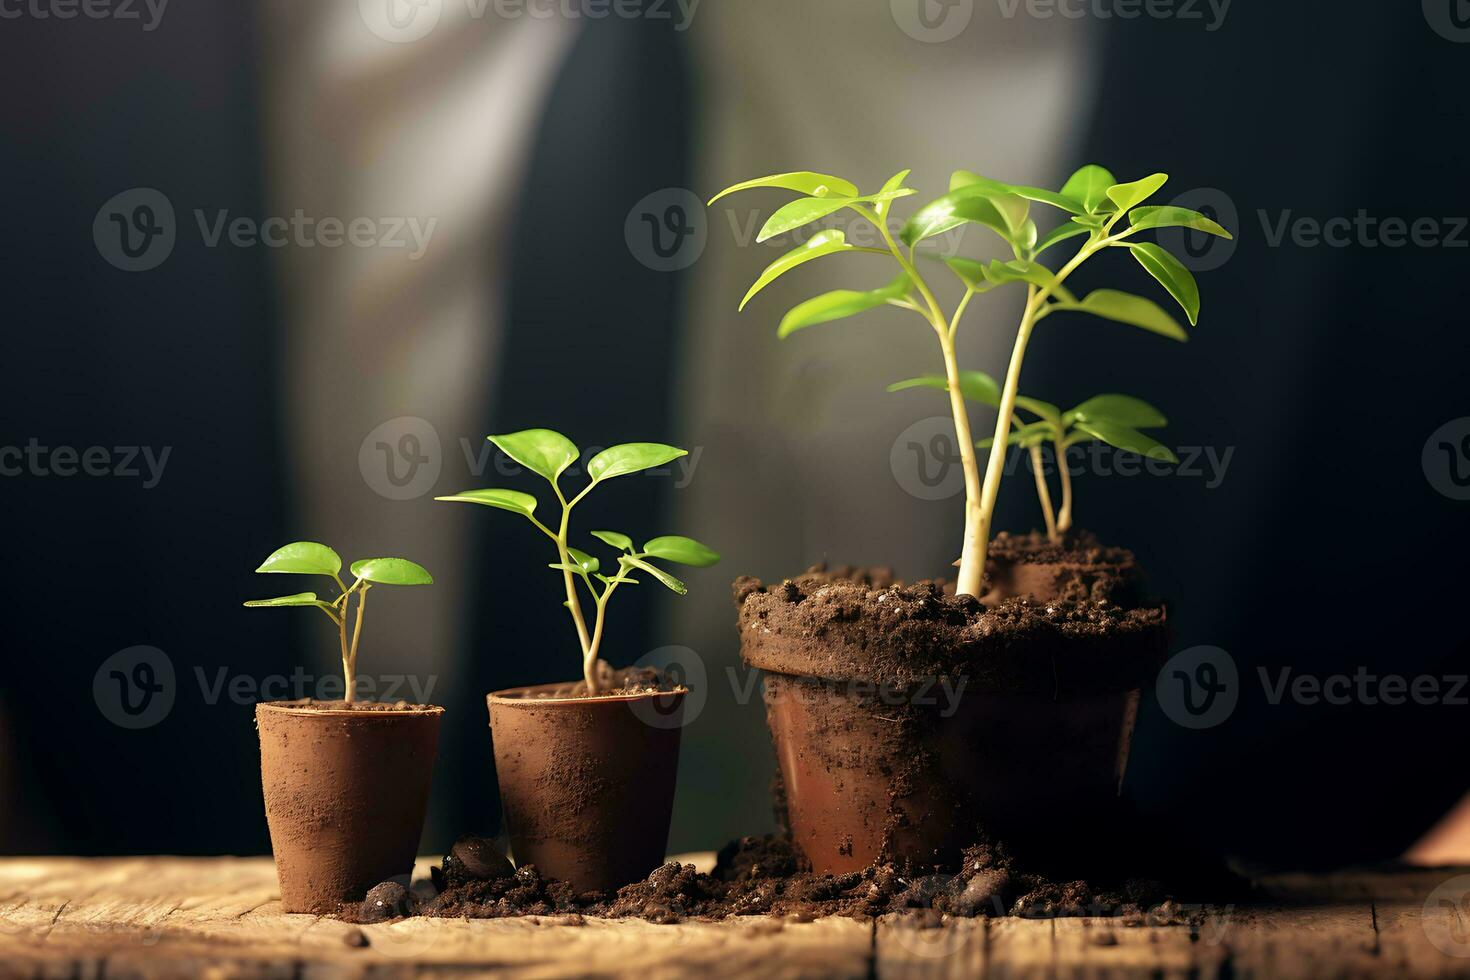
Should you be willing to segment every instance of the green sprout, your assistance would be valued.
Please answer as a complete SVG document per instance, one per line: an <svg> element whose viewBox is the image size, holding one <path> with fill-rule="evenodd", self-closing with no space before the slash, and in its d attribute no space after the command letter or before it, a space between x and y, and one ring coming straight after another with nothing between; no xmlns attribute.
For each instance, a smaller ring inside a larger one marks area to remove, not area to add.
<svg viewBox="0 0 1470 980"><path fill-rule="evenodd" d="M558 560L548 567L561 572L566 594L565 604L574 622L583 657L583 673L588 693L595 694L601 689L597 668L608 603L615 590L622 584L640 584L634 573L643 572L675 593L687 594L686 584L651 562L661 560L703 568L719 562L720 556L706 545L685 536L664 536L651 539L638 549L629 535L613 531L591 531L591 536L619 551L615 574L601 575L599 559L568 544L572 509L600 484L609 479L663 466L688 453L683 449L656 443L617 444L594 455L585 465L589 483L569 499L559 484L560 477L580 456L581 450L562 434L546 429L532 429L509 434L488 436L489 441L517 463L549 481L561 509L555 530L533 516L538 500L530 494L506 489L481 489L435 498L441 501L474 503L520 514L555 543ZM590 629L576 583L582 581L596 611Z"/></svg>
<svg viewBox="0 0 1470 980"><path fill-rule="evenodd" d="M1230 232L1203 214L1176 206L1143 206L1168 180L1161 172L1133 182L1119 184L1105 168L1088 164L1073 174L1059 191L1004 183L962 170L952 174L948 193L913 212L895 239L887 224L893 201L917 192L903 185L910 171L896 173L877 194L863 195L851 181L812 172L785 173L739 183L714 196L711 206L729 193L757 188L780 188L804 195L776 211L757 234L759 243L847 208L872 224L882 236L885 249L850 244L841 230L822 230L770 264L745 296L741 308L773 281L808 261L839 253L869 253L891 257L902 270L892 282L868 291L836 290L808 300L789 311L779 325L778 336L883 306L896 306L922 316L936 333L945 367L944 382L950 401L965 479L965 530L956 593L979 596L1007 440L1018 403L1019 380L1026 349L1037 323L1056 312L1076 311L1131 325L1177 340L1188 339L1183 326L1150 299L1110 289L1098 289L1079 299L1064 284L1088 258L1107 248L1125 247L1183 308L1192 326L1198 321L1199 293L1194 278L1180 261L1156 243L1132 240L1139 231L1179 226L1227 238ZM1025 284L1026 299L998 403L999 413L983 479L976 457L956 354L957 329L971 298L1014 282ZM970 222L991 229L1009 246L1015 258L984 263L968 258L941 258L919 244ZM919 259L942 261L958 279L964 294L948 316L918 266ZM1055 270L1039 261L1044 252L1069 239L1086 236L1073 255ZM1029 212L1032 203L1045 204L1065 214L1063 222L1043 234Z"/></svg>
<svg viewBox="0 0 1470 980"><path fill-rule="evenodd" d="M1179 462L1173 452L1141 430L1166 426L1168 420L1149 403L1131 396L1119 394L1099 394L1066 411L1051 403L1017 394L1015 406L1035 418L1023 423L1018 415L1013 415L1006 445L1028 449L1049 541L1060 542L1073 525L1073 489L1066 454L1070 447L1093 439L1129 452L1170 463ZM994 379L982 371L960 371L961 389L964 399L999 408L1002 390ZM1061 509L1054 509L1043 466L1042 447L1050 442L1058 468L1061 491ZM946 391L948 382L941 376L928 375L888 385L889 393L919 387ZM988 437L977 442L978 449L991 449L995 439Z"/></svg>
<svg viewBox="0 0 1470 980"><path fill-rule="evenodd" d="M248 601L243 604L250 608L262 608L308 606L318 608L330 618L338 630L345 687L345 701L350 704L354 699L356 664L364 617L366 595L373 585L415 586L432 584L433 579L421 565L401 558L372 558L353 562L349 569L356 579L349 587L340 576L342 560L333 549L315 542L294 542L275 551L255 570L259 573L281 573L331 576L340 594L330 602L320 599L315 592L307 592L276 598ZM352 623L349 637L349 619Z"/></svg>

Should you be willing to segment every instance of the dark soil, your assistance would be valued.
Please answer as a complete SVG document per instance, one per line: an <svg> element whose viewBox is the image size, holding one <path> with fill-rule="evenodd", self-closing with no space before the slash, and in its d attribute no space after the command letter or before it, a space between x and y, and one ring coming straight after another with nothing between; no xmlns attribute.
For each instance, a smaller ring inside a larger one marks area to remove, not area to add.
<svg viewBox="0 0 1470 980"><path fill-rule="evenodd" d="M532 699L556 699L625 696L686 691L684 686L669 678L656 669L644 667L629 667L613 670L604 663L600 683L600 690L594 695L589 695L585 679L556 686L545 685L537 688L527 696Z"/></svg>
<svg viewBox="0 0 1470 980"><path fill-rule="evenodd" d="M353 922L376 922L397 914L466 918L498 918L528 915L620 918L633 917L664 924L689 919L714 920L743 915L773 915L804 921L826 916L868 917L917 909L936 916L1119 916L1128 924L1163 924L1187 921L1184 909L1161 883L1139 878L1110 883L1051 880L1025 871L999 846L985 841L966 849L962 866L953 874L908 875L891 865L880 865L842 876L815 875L802 868L800 858L785 838L745 837L722 848L713 874L698 873L692 865L664 864L642 881L609 893L577 893L565 883L546 880L530 865L506 874L498 861L481 876L452 854L433 875L438 894L421 899L392 881L375 888L364 904L342 906L342 917ZM462 838L452 853L460 853L471 840L478 851L490 843L481 838Z"/></svg>
<svg viewBox="0 0 1470 980"><path fill-rule="evenodd" d="M890 570L817 565L801 575L770 587L751 577L738 578L733 586L742 638L742 654L748 665L789 675L861 682L892 688L914 687L941 678L966 678L970 690L1054 696L1072 691L1129 691L1151 681L1165 655L1166 628L1163 608L1127 608L1105 599L1077 598L1038 602L1025 597L1008 598L991 609L972 596L954 596L952 583L942 581L898 582Z"/></svg>
<svg viewBox="0 0 1470 980"><path fill-rule="evenodd" d="M392 711L422 711L435 709L433 705L417 704L401 700L394 702L355 701L350 703L343 700L321 700L308 698L294 700L269 702L274 707L323 711L369 711L373 712Z"/></svg>
<svg viewBox="0 0 1470 980"><path fill-rule="evenodd" d="M982 601L992 606L1011 596L1028 595L1040 602L1062 599L1106 600L1115 605L1131 607L1147 604L1142 570L1132 552L1123 548L1105 546L1089 531L1070 531L1055 543L1039 532L1015 536L1001 531L989 545Z"/></svg>

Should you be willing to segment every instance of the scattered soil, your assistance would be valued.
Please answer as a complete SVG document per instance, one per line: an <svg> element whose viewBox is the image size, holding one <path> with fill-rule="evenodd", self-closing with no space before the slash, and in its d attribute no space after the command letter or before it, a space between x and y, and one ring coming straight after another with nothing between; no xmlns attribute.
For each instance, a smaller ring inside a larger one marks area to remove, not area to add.
<svg viewBox="0 0 1470 980"><path fill-rule="evenodd" d="M1091 532L1071 531L1054 544L1044 533L1034 532L1015 536L1002 531L989 545L982 602L994 606L1007 597L1029 595L1038 602L1066 599L1106 600L1112 604L1129 608L1147 604L1142 570L1132 552L1127 549L1103 546Z"/></svg>
<svg viewBox="0 0 1470 980"><path fill-rule="evenodd" d="M1136 878L1110 883L1053 880L1022 870L1000 845L984 841L965 849L963 863L955 873L914 876L884 863L847 875L816 875L804 869L799 855L785 837L744 837L725 846L711 875L697 872L692 865L664 864L642 881L609 893L578 893L565 883L543 879L533 866L524 866L507 875L497 861L494 874L476 875L456 856L470 841L477 850L492 844L484 838L461 838L442 868L434 868L435 895L421 898L392 881L376 887L363 904L342 906L342 917L352 922L372 922L403 915L473 918L498 918L528 915L565 916L574 924L582 917L639 918L658 923L719 919L744 915L781 916L801 922L832 915L861 918L916 909L937 916L973 917L1010 915L1027 917L1118 916L1127 924L1169 924L1189 921L1186 911L1160 882Z"/></svg>
<svg viewBox="0 0 1470 980"><path fill-rule="evenodd" d="M527 699L558 699L627 696L661 693L687 692L687 688L653 668L641 667L612 668L604 661L599 661L600 690L594 695L589 693L584 679L559 685L543 685L528 690Z"/></svg>
<svg viewBox="0 0 1470 980"><path fill-rule="evenodd" d="M889 569L815 566L803 574L770 587L751 577L738 578L733 585L745 661L751 666L788 675L875 684L887 689L909 689L944 678L965 678L970 690L1052 696L1073 692L1129 691L1150 680L1162 663L1166 647L1166 622L1163 608L1126 608L1106 599L1079 598L1037 602L1027 597L1007 598L991 609L972 596L954 596L952 583L942 581L898 582Z"/></svg>
<svg viewBox="0 0 1470 980"><path fill-rule="evenodd" d="M320 711L348 711L371 712L398 711L420 711L438 710L436 706L412 703L402 700L390 702L355 701L350 703L343 700L321 700L308 698L294 700L269 702L273 707Z"/></svg>

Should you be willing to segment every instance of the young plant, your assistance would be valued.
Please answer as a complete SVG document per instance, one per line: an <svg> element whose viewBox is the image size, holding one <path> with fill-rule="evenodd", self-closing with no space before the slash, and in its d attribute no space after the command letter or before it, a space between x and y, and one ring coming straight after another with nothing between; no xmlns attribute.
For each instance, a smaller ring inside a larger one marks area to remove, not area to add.
<svg viewBox="0 0 1470 980"><path fill-rule="evenodd" d="M685 450L657 443L632 443L613 446L593 456L585 465L589 483L569 499L559 484L560 477L581 455L580 449L562 434L546 429L534 429L503 435L492 435L487 438L513 460L549 482L561 510L554 530L533 515L538 501L531 494L505 489L470 490L436 499L442 501L473 503L518 513L554 542L558 560L548 567L561 572L566 595L565 603L575 624L582 654L584 680L590 695L601 690L597 668L609 599L619 586L640 584L634 573L643 572L675 593L686 594L685 584L654 563L654 559L697 567L714 565L721 557L706 545L685 536L655 537L636 549L632 537L616 531L591 531L590 535L617 550L617 569L612 576L601 574L599 559L570 545L570 519L573 508L601 483L613 478L659 467L687 454ZM593 605L594 615L590 629L576 582L582 581Z"/></svg>
<svg viewBox="0 0 1470 980"><path fill-rule="evenodd" d="M1156 408L1140 399L1122 394L1099 394L1064 412L1055 404L1017 394L1015 406L1035 418L1023 423L1019 414L1013 415L1006 445L1024 448L1030 453L1032 468L1049 540L1058 543L1073 525L1073 490L1066 455L1068 447L1093 440L1163 462L1178 463L1173 452L1141 430L1166 426L1168 421ZM961 371L961 386L964 399L999 408L1001 389L990 375L977 371ZM1054 511L1042 461L1042 446L1052 444L1061 486L1061 508ZM921 387L946 390L948 384L942 376L928 375L888 385L889 392ZM994 443L993 436L977 441L977 449L990 449Z"/></svg>
<svg viewBox="0 0 1470 980"><path fill-rule="evenodd" d="M851 181L812 172L784 173L732 185L710 201L711 206L729 193L756 188L781 188L804 195L776 211L759 232L757 242L793 231L846 208L875 226L887 248L871 248L850 244L841 230L822 230L769 265L746 295L741 308L773 281L808 261L843 252L872 253L891 257L900 267L898 278L874 290L834 290L798 305L783 317L777 334L783 338L800 329L887 305L915 312L932 327L939 343L965 479L965 530L956 592L978 596L1003 465L1005 446L1017 403L1020 374L1026 349L1036 325L1055 312L1077 311L1124 323L1178 340L1188 339L1184 327L1150 299L1102 288L1079 300L1064 283L1088 258L1107 248L1126 248L1184 309L1192 326L1197 320L1200 296L1192 274L1157 243L1133 240L1136 234L1154 228L1183 227L1228 238L1229 232L1201 213L1173 206L1143 206L1168 180L1164 173L1121 184L1104 168L1089 164L1072 175L1059 192L1037 187L1008 184L961 170L952 175L948 193L913 212L895 239L887 224L893 201L916 192L903 186L910 171L896 173L877 194L863 195ZM982 480L962 389L963 380L955 354L957 330L971 298L1014 282L1025 285L1026 298L1004 382L1000 389L996 429ZM1008 245L1015 258L984 263L968 258L942 259L965 292L948 314L918 267L919 260L939 258L919 247L924 241L971 222L992 230ZM1041 255L1066 240L1086 236L1073 255L1055 270L1040 261ZM1043 234L1030 214L1031 203L1045 204L1066 216L1060 224Z"/></svg>
<svg viewBox="0 0 1470 980"><path fill-rule="evenodd" d="M277 598L247 601L244 606L254 608L306 606L318 608L330 618L338 630L345 687L345 701L350 704L354 699L356 665L364 617L366 595L373 585L413 586L433 584L432 577L422 566L402 558L384 558L364 559L352 563L349 570L356 579L349 587L340 576L342 560L333 549L315 542L294 542L275 551L255 571L259 573L274 574L280 573L322 575L332 578L338 590L338 596L330 602L320 599L315 592L307 592ZM352 623L349 637L349 619Z"/></svg>

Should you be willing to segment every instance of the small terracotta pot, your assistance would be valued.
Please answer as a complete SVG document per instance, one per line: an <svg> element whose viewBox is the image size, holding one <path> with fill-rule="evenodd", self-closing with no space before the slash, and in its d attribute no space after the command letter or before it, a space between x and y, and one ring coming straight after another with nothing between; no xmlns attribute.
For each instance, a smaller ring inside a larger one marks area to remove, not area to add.
<svg viewBox="0 0 1470 980"><path fill-rule="evenodd" d="M768 719L783 784L788 821L793 838L818 873L838 874L860 870L881 859L920 868L956 866L962 848L974 844L976 827L984 826L1018 851L1035 841L1053 857L1087 848L1111 823L1128 755L1139 698L1138 691L1102 693L1057 699L966 690L954 699L936 696L931 707L904 706L872 688L768 672L763 679Z"/></svg>
<svg viewBox="0 0 1470 980"><path fill-rule="evenodd" d="M581 891L609 891L644 878L664 861L676 782L684 692L580 698L537 697L567 686L558 684L498 691L487 696L494 754L506 826L517 865L533 864L545 876L570 882Z"/></svg>
<svg viewBox="0 0 1470 980"><path fill-rule="evenodd" d="M371 886L412 871L424 821L443 708L435 707L401 710L332 710L281 702L256 705L265 807L285 913L336 913L341 902L360 901Z"/></svg>

